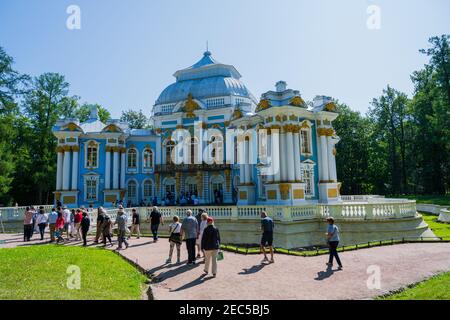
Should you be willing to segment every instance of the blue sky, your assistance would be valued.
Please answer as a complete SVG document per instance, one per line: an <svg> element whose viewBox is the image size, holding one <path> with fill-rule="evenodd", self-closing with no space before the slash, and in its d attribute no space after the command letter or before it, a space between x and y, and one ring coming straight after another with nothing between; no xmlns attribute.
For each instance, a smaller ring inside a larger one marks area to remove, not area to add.
<svg viewBox="0 0 450 320"><path fill-rule="evenodd" d="M285 80L290 88L298 89L306 101L318 94L330 95L350 105L353 109L366 112L372 98L379 96L383 88L388 84L409 94L413 91L409 75L415 70L420 69L427 60L417 50L426 47L429 36L450 33L450 0L317 0L313 1L285 0L95 0L0 0L0 45L16 60L15 69L34 76L46 72L58 72L64 75L71 86L71 93L81 96L83 102L98 103L109 109L114 117L119 117L123 109L143 109L148 116L160 92L175 79L171 76L175 71L191 65L201 58L207 41L215 59L221 62L235 65L243 76L242 80L257 98L265 91L273 89L276 81ZM78 5L81 10L81 30L66 29L67 7L72 4ZM366 24L369 15L366 8L376 4L381 10L380 30L369 30Z"/></svg>

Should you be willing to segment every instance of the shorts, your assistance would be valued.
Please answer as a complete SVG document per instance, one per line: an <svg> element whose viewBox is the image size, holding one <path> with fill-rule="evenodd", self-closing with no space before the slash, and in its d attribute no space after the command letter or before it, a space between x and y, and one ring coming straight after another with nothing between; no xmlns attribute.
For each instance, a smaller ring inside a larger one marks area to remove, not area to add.
<svg viewBox="0 0 450 320"><path fill-rule="evenodd" d="M272 246L273 242L273 232L264 232L261 239L261 245L264 246Z"/></svg>
<svg viewBox="0 0 450 320"><path fill-rule="evenodd" d="M70 231L69 230L69 223L65 223L64 226L64 232Z"/></svg>

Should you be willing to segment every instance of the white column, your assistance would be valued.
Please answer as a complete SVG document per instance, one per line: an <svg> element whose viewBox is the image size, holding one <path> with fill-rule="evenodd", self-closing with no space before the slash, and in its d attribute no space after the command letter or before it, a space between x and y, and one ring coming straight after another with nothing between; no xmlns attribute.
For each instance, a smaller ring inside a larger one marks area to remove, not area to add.
<svg viewBox="0 0 450 320"><path fill-rule="evenodd" d="M238 145L238 154L237 158L239 165L240 173L239 171L240 184L242 185L246 183L245 180L245 175L246 167L245 162L246 158L245 153L245 142L243 141L239 141L241 137L238 137L237 141Z"/></svg>
<svg viewBox="0 0 450 320"><path fill-rule="evenodd" d="M294 135L294 156L295 176L295 180L297 181L301 181L301 166L300 143L299 138L300 140L300 134L297 132L295 132Z"/></svg>
<svg viewBox="0 0 450 320"><path fill-rule="evenodd" d="M245 148L245 161L246 165L245 172L245 183L248 184L251 182L251 166L250 161L251 163L250 151L250 147L248 139L247 141L246 139L244 144Z"/></svg>
<svg viewBox="0 0 450 320"><path fill-rule="evenodd" d="M286 144L286 135L285 133L281 133L280 138L280 161L281 181L285 182L285 180L286 182L288 177L287 174L287 158L286 153L287 155Z"/></svg>
<svg viewBox="0 0 450 320"><path fill-rule="evenodd" d="M272 144L273 167L274 173L274 182L279 182L281 177L280 150L280 131L275 129L275 133L273 129L272 130L271 134Z"/></svg>
<svg viewBox="0 0 450 320"><path fill-rule="evenodd" d="M107 147L105 165L105 190L109 190L111 187L110 179L111 171L111 153L109 150L110 147Z"/></svg>
<svg viewBox="0 0 450 320"><path fill-rule="evenodd" d="M333 137L328 136L327 138L328 146L328 161L329 175L329 179L335 182L337 181L336 166L335 157L333 153L335 143L334 142L332 138Z"/></svg>
<svg viewBox="0 0 450 320"><path fill-rule="evenodd" d="M286 146L287 154L286 152L287 162L287 180L291 182L295 181L295 173L294 154L294 150L293 133L290 131L286 133Z"/></svg>
<svg viewBox="0 0 450 320"><path fill-rule="evenodd" d="M63 163L64 153L62 150L57 152L57 170L56 189L57 191L62 190L63 169Z"/></svg>
<svg viewBox="0 0 450 320"><path fill-rule="evenodd" d="M71 155L70 157L71 152L69 151L65 151L64 155L63 166L63 190L69 190L70 188L70 183L69 185L70 179L70 161Z"/></svg>
<svg viewBox="0 0 450 320"><path fill-rule="evenodd" d="M125 158L127 155L125 152L125 150L122 150L122 152L120 155L120 188L122 189L126 189L125 186Z"/></svg>
<svg viewBox="0 0 450 320"><path fill-rule="evenodd" d="M125 150L122 150L121 157L121 162L120 160L121 165L120 176L120 185L121 189L126 189L125 184L126 165L126 154Z"/></svg>
<svg viewBox="0 0 450 320"><path fill-rule="evenodd" d="M269 134L267 136L267 148L268 158L270 155L271 161L271 162L269 170L267 171L266 180L269 184L270 183L274 181L274 174L273 165L274 157L273 159L272 140L272 136L273 135Z"/></svg>
<svg viewBox="0 0 450 320"><path fill-rule="evenodd" d="M115 190L119 188L119 153L117 149L115 149L113 155L113 189L115 189Z"/></svg>
<svg viewBox="0 0 450 320"><path fill-rule="evenodd" d="M72 152L73 155L72 160L72 185L71 189L73 190L77 190L78 188L78 158L79 152L77 148L76 150L77 147L74 148Z"/></svg>
<svg viewBox="0 0 450 320"><path fill-rule="evenodd" d="M321 175L320 173L321 178L320 180L324 181L328 181L329 179L328 171L328 167L327 142L325 134L320 136L320 140L321 156L320 154L321 162Z"/></svg>

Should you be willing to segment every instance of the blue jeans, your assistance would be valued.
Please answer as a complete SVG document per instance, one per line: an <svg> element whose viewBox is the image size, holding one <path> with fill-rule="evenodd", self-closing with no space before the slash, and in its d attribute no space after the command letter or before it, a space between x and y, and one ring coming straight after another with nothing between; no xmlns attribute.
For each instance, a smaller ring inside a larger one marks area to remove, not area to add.
<svg viewBox="0 0 450 320"><path fill-rule="evenodd" d="M151 224L151 231L153 235L153 239L156 241L158 238L158 232L159 224Z"/></svg>

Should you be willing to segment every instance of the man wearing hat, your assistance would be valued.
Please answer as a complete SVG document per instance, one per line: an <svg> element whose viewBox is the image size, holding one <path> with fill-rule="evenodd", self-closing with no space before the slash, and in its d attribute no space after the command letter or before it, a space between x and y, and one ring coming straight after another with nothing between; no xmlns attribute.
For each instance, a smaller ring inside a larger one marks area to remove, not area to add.
<svg viewBox="0 0 450 320"><path fill-rule="evenodd" d="M339 229L334 223L334 218L332 217L328 217L327 219L328 225L327 232L326 234L329 247L329 261L326 266L332 267L333 263L333 258L335 258L338 265L339 270L343 269L337 250L338 245L340 240L339 233Z"/></svg>

